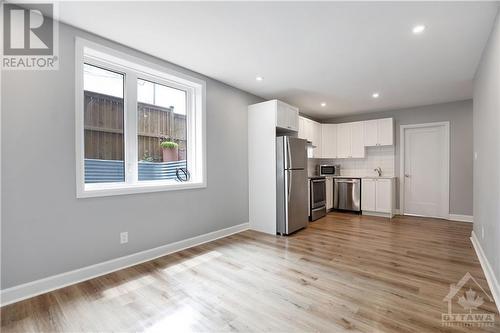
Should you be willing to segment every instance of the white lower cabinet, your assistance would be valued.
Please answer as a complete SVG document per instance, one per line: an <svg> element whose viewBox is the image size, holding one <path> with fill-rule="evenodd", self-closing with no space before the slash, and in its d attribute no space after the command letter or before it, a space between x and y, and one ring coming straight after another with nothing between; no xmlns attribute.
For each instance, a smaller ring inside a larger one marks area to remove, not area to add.
<svg viewBox="0 0 500 333"><path fill-rule="evenodd" d="M362 179L361 196L361 205L362 211L375 211L376 209L376 180L374 179Z"/></svg>
<svg viewBox="0 0 500 333"><path fill-rule="evenodd" d="M362 178L361 197L361 207L364 214L370 215L370 213L377 215L392 217L394 209L394 178Z"/></svg>
<svg viewBox="0 0 500 333"><path fill-rule="evenodd" d="M392 188L393 181L390 179L376 179L376 193L375 198L376 200L375 211L383 213L392 213L393 208L392 205L393 193Z"/></svg>
<svg viewBox="0 0 500 333"><path fill-rule="evenodd" d="M333 178L327 177L326 180L326 207L327 211L328 211L333 208Z"/></svg>

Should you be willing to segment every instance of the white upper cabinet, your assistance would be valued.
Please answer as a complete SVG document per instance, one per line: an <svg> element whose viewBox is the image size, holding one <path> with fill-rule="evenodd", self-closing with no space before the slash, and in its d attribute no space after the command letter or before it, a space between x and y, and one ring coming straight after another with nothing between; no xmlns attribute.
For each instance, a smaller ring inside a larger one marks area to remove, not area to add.
<svg viewBox="0 0 500 333"><path fill-rule="evenodd" d="M354 122L350 123L343 123L337 125L337 158L361 158L365 157L365 152L363 128L363 122Z"/></svg>
<svg viewBox="0 0 500 333"><path fill-rule="evenodd" d="M311 143L314 148L310 147L308 150L308 158L321 158L321 140L322 142L321 124L307 118L299 116L298 123L299 121L298 130L298 137L306 140Z"/></svg>
<svg viewBox="0 0 500 333"><path fill-rule="evenodd" d="M381 119L377 120L378 124L378 141L379 145L384 146L390 146L394 144L394 122L393 118L384 118L386 119Z"/></svg>
<svg viewBox="0 0 500 333"><path fill-rule="evenodd" d="M349 158L351 154L351 128L350 123L343 123L337 125L337 158Z"/></svg>
<svg viewBox="0 0 500 333"><path fill-rule="evenodd" d="M308 140L316 148L311 148L309 157L320 158L365 158L365 147L374 146L390 146L394 144L394 122L392 118L380 119L365 121L335 124L321 124L307 118L298 116L297 118L297 125L292 127L296 127L298 131L298 137Z"/></svg>
<svg viewBox="0 0 500 333"><path fill-rule="evenodd" d="M276 100L277 105L276 116L276 127L292 131L299 131L299 112L298 108L289 105L283 102Z"/></svg>
<svg viewBox="0 0 500 333"><path fill-rule="evenodd" d="M316 158L321 158L322 156L322 137L321 124L317 122L313 121L312 122L313 133L312 135L313 141L312 139L313 145L315 147L313 150L313 157Z"/></svg>
<svg viewBox="0 0 500 333"><path fill-rule="evenodd" d="M393 145L394 133L393 118L383 118L385 119L369 120L363 122L364 128L364 146L389 146Z"/></svg>
<svg viewBox="0 0 500 333"><path fill-rule="evenodd" d="M364 121L364 145L367 146L376 146L378 143L378 121L376 120L367 120L369 121Z"/></svg>
<svg viewBox="0 0 500 333"><path fill-rule="evenodd" d="M363 133L363 122L353 122L355 123L351 123L351 157L354 158L364 158L365 156L364 134Z"/></svg>
<svg viewBox="0 0 500 333"><path fill-rule="evenodd" d="M337 158L337 124L321 124L321 158Z"/></svg>
<svg viewBox="0 0 500 333"><path fill-rule="evenodd" d="M307 139L307 137L305 131L306 123L306 119L300 116L298 118L299 125L298 126L298 137L302 139Z"/></svg>
<svg viewBox="0 0 500 333"><path fill-rule="evenodd" d="M312 121L304 117L299 116L299 118L298 137L306 140L312 142L313 138L313 134Z"/></svg>

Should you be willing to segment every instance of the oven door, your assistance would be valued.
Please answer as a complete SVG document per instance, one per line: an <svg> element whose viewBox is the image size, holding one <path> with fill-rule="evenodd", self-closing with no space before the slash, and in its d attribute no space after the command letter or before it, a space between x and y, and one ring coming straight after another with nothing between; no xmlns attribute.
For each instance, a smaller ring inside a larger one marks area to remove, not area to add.
<svg viewBox="0 0 500 333"><path fill-rule="evenodd" d="M324 179L315 179L311 180L311 207L313 210L321 207L326 206L326 180Z"/></svg>

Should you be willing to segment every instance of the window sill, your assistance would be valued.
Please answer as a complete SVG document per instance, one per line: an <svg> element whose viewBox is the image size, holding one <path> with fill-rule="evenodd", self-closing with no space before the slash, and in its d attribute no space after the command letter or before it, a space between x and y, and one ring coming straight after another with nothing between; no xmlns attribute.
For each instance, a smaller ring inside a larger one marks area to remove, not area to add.
<svg viewBox="0 0 500 333"><path fill-rule="evenodd" d="M121 195L156 192L182 190L206 188L206 182L187 182L183 183L177 182L173 182L156 184L145 181L135 184L118 183L110 184L85 184L83 189L77 189L77 198L82 198L99 197Z"/></svg>

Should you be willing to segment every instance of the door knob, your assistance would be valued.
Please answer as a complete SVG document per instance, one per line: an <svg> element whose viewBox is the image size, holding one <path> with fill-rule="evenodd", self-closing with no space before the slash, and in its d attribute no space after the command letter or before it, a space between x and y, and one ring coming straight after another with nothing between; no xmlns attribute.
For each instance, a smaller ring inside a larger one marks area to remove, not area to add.
<svg viewBox="0 0 500 333"><path fill-rule="evenodd" d="M403 175L407 178L409 178L411 176L408 174Z"/></svg>

